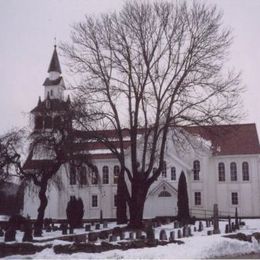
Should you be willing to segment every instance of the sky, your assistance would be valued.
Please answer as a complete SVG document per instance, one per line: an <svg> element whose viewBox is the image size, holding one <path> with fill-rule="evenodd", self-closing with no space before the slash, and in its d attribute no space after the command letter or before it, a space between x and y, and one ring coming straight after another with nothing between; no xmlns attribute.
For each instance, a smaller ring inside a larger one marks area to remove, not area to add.
<svg viewBox="0 0 260 260"><path fill-rule="evenodd" d="M56 38L57 45L70 39L71 26L83 19L85 14L97 15L119 9L123 5L124 0L11 0L0 0L0 116L1 120L0 127L0 135L14 127L22 127L29 124L29 112L37 105L38 97L43 97L44 89L42 85L47 75L47 71L53 50L54 38ZM260 134L260 93L259 89L260 59L260 0L205 0L205 2L215 4L224 14L223 20L224 26L229 27L233 30L234 41L231 50L229 65L242 73L242 83L246 88L246 92L242 94L243 106L247 116L241 123L256 123ZM66 72L65 61L60 57L64 80L71 80Z"/></svg>

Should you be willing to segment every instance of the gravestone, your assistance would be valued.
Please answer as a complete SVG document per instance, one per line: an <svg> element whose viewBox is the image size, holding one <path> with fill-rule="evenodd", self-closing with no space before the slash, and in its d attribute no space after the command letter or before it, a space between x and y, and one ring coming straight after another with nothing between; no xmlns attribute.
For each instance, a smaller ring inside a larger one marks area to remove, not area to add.
<svg viewBox="0 0 260 260"><path fill-rule="evenodd" d="M199 221L199 227L198 231L201 232L203 231L203 225L202 221Z"/></svg>
<svg viewBox="0 0 260 260"><path fill-rule="evenodd" d="M232 232L236 231L235 224L233 221L231 224L231 228Z"/></svg>
<svg viewBox="0 0 260 260"><path fill-rule="evenodd" d="M95 229L98 230L100 229L100 224L98 222L95 226Z"/></svg>
<svg viewBox="0 0 260 260"><path fill-rule="evenodd" d="M171 230L169 239L172 243L175 239L175 233L176 232L172 231Z"/></svg>
<svg viewBox="0 0 260 260"><path fill-rule="evenodd" d="M230 231L230 229L229 224L226 224L225 227L225 233L229 233Z"/></svg>
<svg viewBox="0 0 260 260"><path fill-rule="evenodd" d="M182 229L182 237L186 237L186 226L184 225Z"/></svg>
<svg viewBox="0 0 260 260"><path fill-rule="evenodd" d="M52 227L49 225L48 225L44 228L46 228L46 232L48 232L48 233L52 231Z"/></svg>
<svg viewBox="0 0 260 260"><path fill-rule="evenodd" d="M16 231L14 227L10 226L6 231L5 233L4 240L6 242L8 242L15 241L16 233Z"/></svg>
<svg viewBox="0 0 260 260"><path fill-rule="evenodd" d="M61 228L60 226L62 233L62 235L67 235L67 228L68 230L67 224L61 224Z"/></svg>
<svg viewBox="0 0 260 260"><path fill-rule="evenodd" d="M187 229L188 233L188 236L192 236L191 227L189 225Z"/></svg>
<svg viewBox="0 0 260 260"><path fill-rule="evenodd" d="M141 230L137 230L136 233L136 239L141 239L142 233L142 231Z"/></svg>
<svg viewBox="0 0 260 260"><path fill-rule="evenodd" d="M90 224L86 224L85 227L85 231L91 231L91 225Z"/></svg>
<svg viewBox="0 0 260 260"><path fill-rule="evenodd" d="M150 241L154 241L155 237L154 230L152 226L153 225L151 225L147 227L146 232L147 240Z"/></svg>
<svg viewBox="0 0 260 260"><path fill-rule="evenodd" d="M101 239L108 239L109 235L108 231L104 230L100 232L99 237Z"/></svg>
<svg viewBox="0 0 260 260"><path fill-rule="evenodd" d="M103 228L108 228L108 224L105 220L103 223Z"/></svg>
<svg viewBox="0 0 260 260"><path fill-rule="evenodd" d="M95 233L93 232L89 232L91 233L88 233L88 241L91 242L96 242L98 237L99 236Z"/></svg>
<svg viewBox="0 0 260 260"><path fill-rule="evenodd" d="M123 231L120 235L120 240L124 240L125 238L125 233Z"/></svg>
<svg viewBox="0 0 260 260"><path fill-rule="evenodd" d="M218 207L218 204L214 204L213 209L213 234L220 234L219 223Z"/></svg>
<svg viewBox="0 0 260 260"><path fill-rule="evenodd" d="M163 228L160 232L159 237L160 240L167 240L167 235L165 230Z"/></svg>
<svg viewBox="0 0 260 260"><path fill-rule="evenodd" d="M115 235L111 235L109 238L109 242L116 242L117 240L117 236Z"/></svg>
<svg viewBox="0 0 260 260"><path fill-rule="evenodd" d="M26 222L28 223L25 223L24 228L24 235L22 241L25 242L32 242L33 240L32 231L32 227L30 222Z"/></svg>
<svg viewBox="0 0 260 260"><path fill-rule="evenodd" d="M133 232L129 232L129 239L132 240L134 239L134 233Z"/></svg>
<svg viewBox="0 0 260 260"><path fill-rule="evenodd" d="M195 225L194 228L194 232L197 232L197 229Z"/></svg>
<svg viewBox="0 0 260 260"><path fill-rule="evenodd" d="M74 232L73 228L70 227L69 230L69 234L73 234L73 230Z"/></svg>
<svg viewBox="0 0 260 260"><path fill-rule="evenodd" d="M207 233L208 237L209 235L213 235L211 234L213 233L212 230L208 230Z"/></svg>
<svg viewBox="0 0 260 260"><path fill-rule="evenodd" d="M181 238L182 238L181 231L182 230L178 229L177 234L178 239Z"/></svg>

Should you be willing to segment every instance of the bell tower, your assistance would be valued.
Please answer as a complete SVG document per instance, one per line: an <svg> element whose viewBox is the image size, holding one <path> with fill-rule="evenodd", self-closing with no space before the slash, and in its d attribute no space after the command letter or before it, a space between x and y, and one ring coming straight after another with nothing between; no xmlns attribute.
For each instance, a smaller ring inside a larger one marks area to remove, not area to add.
<svg viewBox="0 0 260 260"><path fill-rule="evenodd" d="M45 80L43 84L44 88L44 99L42 102L40 96L37 105L31 112L34 119L34 131L37 131L66 128L70 128L72 124L69 111L70 111L70 100L69 95L66 101L64 99L64 95L65 85L63 79L61 75L61 69L59 61L58 54L56 49L56 45L54 45L54 49L48 70L49 75Z"/></svg>

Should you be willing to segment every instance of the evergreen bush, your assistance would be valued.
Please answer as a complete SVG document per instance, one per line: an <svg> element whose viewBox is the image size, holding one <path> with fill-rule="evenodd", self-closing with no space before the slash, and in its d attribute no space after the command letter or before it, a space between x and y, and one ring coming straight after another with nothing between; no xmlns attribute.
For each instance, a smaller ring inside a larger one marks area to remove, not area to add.
<svg viewBox="0 0 260 260"><path fill-rule="evenodd" d="M71 228L77 228L82 226L82 221L84 213L84 207L83 202L81 198L77 199L73 196L74 197L71 197L69 202L68 202L66 211L67 215L68 222Z"/></svg>

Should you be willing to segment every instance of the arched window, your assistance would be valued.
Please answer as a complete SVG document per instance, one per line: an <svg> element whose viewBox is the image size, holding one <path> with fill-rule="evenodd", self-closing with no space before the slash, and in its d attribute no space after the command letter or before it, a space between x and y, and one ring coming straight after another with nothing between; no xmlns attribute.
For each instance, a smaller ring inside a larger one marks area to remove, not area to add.
<svg viewBox="0 0 260 260"><path fill-rule="evenodd" d="M161 191L158 196L159 197L171 197L171 194L167 191Z"/></svg>
<svg viewBox="0 0 260 260"><path fill-rule="evenodd" d="M80 184L82 185L86 185L87 183L87 174L86 167L82 166L80 169Z"/></svg>
<svg viewBox="0 0 260 260"><path fill-rule="evenodd" d="M167 166L166 161L163 161L162 173L162 177L165 178L167 178Z"/></svg>
<svg viewBox="0 0 260 260"><path fill-rule="evenodd" d="M91 184L94 185L98 184L98 171L96 167L95 169L91 169Z"/></svg>
<svg viewBox="0 0 260 260"><path fill-rule="evenodd" d="M249 181L249 166L248 162L243 162L242 165L242 173L243 181Z"/></svg>
<svg viewBox="0 0 260 260"><path fill-rule="evenodd" d="M225 166L223 162L220 162L218 165L218 177L220 182L223 181L225 181Z"/></svg>
<svg viewBox="0 0 260 260"><path fill-rule="evenodd" d="M115 165L114 168L114 184L117 184L118 182L119 175L120 171L120 167L117 165Z"/></svg>
<svg viewBox="0 0 260 260"><path fill-rule="evenodd" d="M109 184L109 170L108 166L103 166L102 173L103 171L103 184Z"/></svg>
<svg viewBox="0 0 260 260"><path fill-rule="evenodd" d="M42 129L43 127L43 118L41 116L37 116L36 118L35 116L35 129Z"/></svg>
<svg viewBox="0 0 260 260"><path fill-rule="evenodd" d="M52 128L52 118L50 116L46 116L45 121L45 128L48 129Z"/></svg>
<svg viewBox="0 0 260 260"><path fill-rule="evenodd" d="M57 129L61 127L61 117L60 116L56 116L53 121L53 126L56 130Z"/></svg>
<svg viewBox="0 0 260 260"><path fill-rule="evenodd" d="M194 180L199 180L200 178L199 173L200 175L200 162L199 160L195 160L193 163L193 170Z"/></svg>
<svg viewBox="0 0 260 260"><path fill-rule="evenodd" d="M176 168L175 167L171 167L171 180L175 181L176 179Z"/></svg>
<svg viewBox="0 0 260 260"><path fill-rule="evenodd" d="M231 181L237 181L237 167L235 162L231 162L230 167L230 173Z"/></svg>
<svg viewBox="0 0 260 260"><path fill-rule="evenodd" d="M76 170L74 166L72 164L70 167L70 185L75 185L76 183Z"/></svg>

